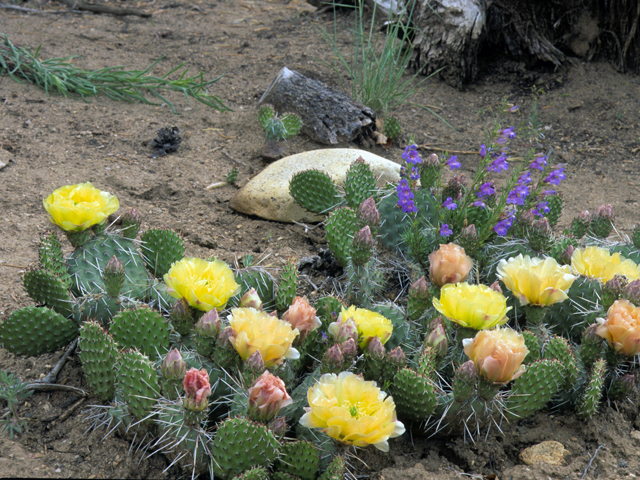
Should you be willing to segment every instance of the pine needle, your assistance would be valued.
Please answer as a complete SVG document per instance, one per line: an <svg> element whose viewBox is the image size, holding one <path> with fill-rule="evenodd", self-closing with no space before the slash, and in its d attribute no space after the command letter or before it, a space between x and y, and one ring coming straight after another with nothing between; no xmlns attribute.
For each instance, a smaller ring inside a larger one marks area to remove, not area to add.
<svg viewBox="0 0 640 480"><path fill-rule="evenodd" d="M21 84L24 79L39 86L49 95L54 91L65 96L69 93L78 94L86 101L89 96L104 95L115 100L122 100L130 102L140 102L152 105L160 105L149 100L143 93L150 93L169 106L174 114L178 114L172 104L159 91L173 91L182 92L188 100L192 98L210 107L220 111L232 111L219 98L207 92L206 87L218 81L222 76L205 82L202 72L193 76L187 76L188 68L181 64L159 78L148 73L161 61L162 57L144 70L124 70L123 66L109 67L98 70L88 70L76 67L69 62L73 57L38 60L39 46L33 54L26 48L18 47L11 43L6 34L0 34L0 75L5 74ZM173 73L180 76L174 80L168 79Z"/></svg>

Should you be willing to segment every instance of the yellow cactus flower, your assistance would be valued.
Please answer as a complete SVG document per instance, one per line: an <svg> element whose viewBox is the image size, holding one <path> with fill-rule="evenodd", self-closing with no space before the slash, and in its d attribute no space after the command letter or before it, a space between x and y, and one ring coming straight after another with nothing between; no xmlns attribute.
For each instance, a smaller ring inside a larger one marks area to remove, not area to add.
<svg viewBox="0 0 640 480"><path fill-rule="evenodd" d="M524 373L524 366L520 365L529 351L525 345L524 337L513 329L507 328L498 328L493 330L485 330L478 332L473 339L468 338L463 340L464 352L474 363L480 376L489 382L499 384L506 383L517 378Z"/></svg>
<svg viewBox="0 0 640 480"><path fill-rule="evenodd" d="M383 345L388 341L391 336L393 329L392 321L380 314L366 309L358 308L352 306L347 309L342 309L338 322L336 322L337 328L349 319L353 320L357 327L359 339L358 343L360 347L364 349L374 337L377 337ZM334 334L335 327L330 327L329 333Z"/></svg>
<svg viewBox="0 0 640 480"><path fill-rule="evenodd" d="M284 358L294 359L299 357L299 352L291 346L298 333L298 329L293 329L289 323L267 313L250 308L234 308L228 321L235 334L229 340L244 361L256 351L260 352L266 368L272 367L281 363Z"/></svg>
<svg viewBox="0 0 640 480"><path fill-rule="evenodd" d="M598 319L599 325L595 333L600 336L606 339L612 348L621 355L628 356L634 356L640 354L640 307L635 306L626 300L616 300L608 310L606 319Z"/></svg>
<svg viewBox="0 0 640 480"><path fill-rule="evenodd" d="M64 230L70 232L80 232L102 222L110 215L118 210L119 202L116 196L98 189L88 182L83 184L69 185L57 189L43 200L44 207L49 214L51 221Z"/></svg>
<svg viewBox="0 0 640 480"><path fill-rule="evenodd" d="M617 252L612 254L606 249L594 246L589 246L582 249L575 249L571 259L571 265L575 272L581 275L598 280L604 283L610 280L616 275L624 275L629 282L640 278L640 268L632 260L627 259Z"/></svg>
<svg viewBox="0 0 640 480"><path fill-rule="evenodd" d="M497 269L498 277L518 299L522 305L548 306L568 299L567 292L577 277L571 274L571 268L567 266L561 266L550 256L545 259L533 258L521 254L508 260L500 260Z"/></svg>
<svg viewBox="0 0 640 480"><path fill-rule="evenodd" d="M328 436L344 444L362 447L372 445L384 452L389 452L388 439L401 435L405 430L404 425L396 419L395 406L392 397L381 391L373 381L365 381L362 377L349 372L343 372L338 375L332 374L322 375L317 383L309 388L307 396L309 407L305 407L306 413L300 418L300 424L306 427L322 429Z"/></svg>
<svg viewBox="0 0 640 480"><path fill-rule="evenodd" d="M223 309L230 297L238 293L240 286L236 282L232 271L227 264L220 260L209 261L198 258L185 257L181 260L173 263L168 273L164 274L164 281L167 286L167 293L176 298L183 298L190 306L203 311L209 311L213 309Z"/></svg>
<svg viewBox="0 0 640 480"><path fill-rule="evenodd" d="M465 283L443 285L439 298L433 298L433 304L436 309L452 321L464 327L480 330L488 329L506 323L508 319L506 315L511 307L507 307L505 296L485 285L472 285Z"/></svg>

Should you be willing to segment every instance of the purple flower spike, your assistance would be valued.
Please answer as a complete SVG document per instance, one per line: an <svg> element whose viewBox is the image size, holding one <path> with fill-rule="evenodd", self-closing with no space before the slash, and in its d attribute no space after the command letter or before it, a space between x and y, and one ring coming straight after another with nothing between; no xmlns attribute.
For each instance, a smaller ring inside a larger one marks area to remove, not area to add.
<svg viewBox="0 0 640 480"><path fill-rule="evenodd" d="M545 177L544 182L554 185L559 185L562 180L565 180L566 177L564 173L564 165L557 165L553 169L547 177Z"/></svg>
<svg viewBox="0 0 640 480"><path fill-rule="evenodd" d="M513 224L513 217L512 215L498 222L493 228L494 231L500 236L506 236L507 232L508 232L509 228L511 228Z"/></svg>
<svg viewBox="0 0 640 480"><path fill-rule="evenodd" d="M531 172L529 171L524 171L518 179L517 183L520 185L526 185L532 183L533 179L532 181Z"/></svg>
<svg viewBox="0 0 640 480"><path fill-rule="evenodd" d="M529 167L530 171L535 169L541 171L543 171L547 164L546 158L548 158L545 156L541 156L532 161Z"/></svg>
<svg viewBox="0 0 640 480"><path fill-rule="evenodd" d="M485 144L482 144L480 148L480 155L482 159L484 159L487 153L486 146Z"/></svg>
<svg viewBox="0 0 640 480"><path fill-rule="evenodd" d="M440 229L439 234L439 235L443 237L447 237L453 234L453 231L449 228L448 224L443 224Z"/></svg>
<svg viewBox="0 0 640 480"><path fill-rule="evenodd" d="M512 139L516 138L515 137L514 127L509 127L509 128L502 130L501 135L506 138Z"/></svg>
<svg viewBox="0 0 640 480"><path fill-rule="evenodd" d="M398 199L397 205L402 208L403 212L408 214L411 213L417 213L417 209L413 200L414 195L410 188L406 179L401 179L397 187L397 191Z"/></svg>
<svg viewBox="0 0 640 480"><path fill-rule="evenodd" d="M444 201L443 206L444 207L450 210L454 210L457 208L457 204L454 202L453 201L451 197L449 197Z"/></svg>
<svg viewBox="0 0 640 480"><path fill-rule="evenodd" d="M417 145L413 144L406 147L402 155L403 160L408 163L414 165L422 163L422 159L419 156L417 149Z"/></svg>
<svg viewBox="0 0 640 480"><path fill-rule="evenodd" d="M545 202L539 202L536 206L536 208L532 209L532 213L537 216L542 217L546 214L550 212L550 208L548 206L548 202L544 201Z"/></svg>
<svg viewBox="0 0 640 480"><path fill-rule="evenodd" d="M477 197L481 198L487 196L489 196L495 194L495 189L491 183L490 182L486 182L482 184L481 184L477 193Z"/></svg>
<svg viewBox="0 0 640 480"><path fill-rule="evenodd" d="M419 180L420 177L418 168L414 166L413 166L411 170L410 179L415 181Z"/></svg>
<svg viewBox="0 0 640 480"><path fill-rule="evenodd" d="M472 206L478 207L482 209L484 209L486 207L485 203L479 200L472 202Z"/></svg>
<svg viewBox="0 0 640 480"><path fill-rule="evenodd" d="M451 170L455 170L461 168L461 163L457 160L457 156L453 155L447 160L447 164Z"/></svg>
<svg viewBox="0 0 640 480"><path fill-rule="evenodd" d="M490 165L486 166L488 171L497 173L501 171L501 170L505 170L505 172L508 168L508 162L506 161L506 157L502 156L498 156Z"/></svg>

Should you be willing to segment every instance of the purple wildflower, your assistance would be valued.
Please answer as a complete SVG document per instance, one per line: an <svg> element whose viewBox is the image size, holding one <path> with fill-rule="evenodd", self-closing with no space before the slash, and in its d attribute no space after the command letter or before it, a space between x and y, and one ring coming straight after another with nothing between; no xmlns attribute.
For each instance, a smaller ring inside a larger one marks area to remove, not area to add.
<svg viewBox="0 0 640 480"><path fill-rule="evenodd" d="M556 193L556 191L551 189L549 189L542 192L541 195L546 196L555 195Z"/></svg>
<svg viewBox="0 0 640 480"><path fill-rule="evenodd" d="M547 164L546 158L548 158L545 156L541 156L532 161L529 167L530 171L535 169L541 171L543 171Z"/></svg>
<svg viewBox="0 0 640 480"><path fill-rule="evenodd" d="M514 127L510 127L503 130L502 130L500 134L505 138L514 139L515 137Z"/></svg>
<svg viewBox="0 0 640 480"><path fill-rule="evenodd" d="M418 168L414 166L413 166L411 170L410 179L415 181L419 180L420 177Z"/></svg>
<svg viewBox="0 0 640 480"><path fill-rule="evenodd" d="M497 173L501 171L501 170L505 170L505 172L508 168L508 164L506 160L506 157L501 155L502 156L497 157L491 164L486 167L488 171Z"/></svg>
<svg viewBox="0 0 640 480"><path fill-rule="evenodd" d="M489 196L495 194L495 189L491 183L490 182L486 182L482 184L481 184L477 193L476 192L477 197L481 198L487 196Z"/></svg>
<svg viewBox="0 0 640 480"><path fill-rule="evenodd" d="M529 192L529 188L524 185L516 185L513 190L509 192L506 203L509 204L524 205L524 199L528 196Z"/></svg>
<svg viewBox="0 0 640 480"><path fill-rule="evenodd" d="M561 181L565 179L566 177L564 173L564 165L557 165L553 169L547 177L545 177L544 182L554 185L559 185Z"/></svg>
<svg viewBox="0 0 640 480"><path fill-rule="evenodd" d="M537 216L542 217L546 214L550 212L550 208L548 206L548 202L544 201L543 202L539 202L536 206L536 208L532 209L532 213Z"/></svg>
<svg viewBox="0 0 640 480"><path fill-rule="evenodd" d="M403 160L413 165L417 164L422 163L422 159L419 156L417 149L417 145L413 144L406 147L402 155Z"/></svg>
<svg viewBox="0 0 640 480"><path fill-rule="evenodd" d="M532 181L531 172L527 170L523 173L521 175L518 179L517 183L520 185L526 185L532 183Z"/></svg>
<svg viewBox="0 0 640 480"><path fill-rule="evenodd" d="M455 170L461 168L461 163L457 160L457 156L453 155L447 160L447 164L451 170Z"/></svg>
<svg viewBox="0 0 640 480"><path fill-rule="evenodd" d="M499 236L506 236L508 229L512 227L514 219L513 218L513 214L511 214L508 217L496 223L493 229Z"/></svg>
<svg viewBox="0 0 640 480"><path fill-rule="evenodd" d="M457 204L454 202L453 201L451 197L446 197L448 198L444 201L443 206L444 207L450 210L454 210L457 208Z"/></svg>
<svg viewBox="0 0 640 480"><path fill-rule="evenodd" d="M486 145L484 144L482 144L480 148L480 155L482 159L484 159L487 153Z"/></svg>
<svg viewBox="0 0 640 480"><path fill-rule="evenodd" d="M448 224L443 224L440 229L439 234L440 236L445 237L452 235L453 231L449 228Z"/></svg>
<svg viewBox="0 0 640 480"><path fill-rule="evenodd" d="M515 105L513 105L508 111L512 113L517 112L519 110L519 106Z"/></svg>
<svg viewBox="0 0 640 480"><path fill-rule="evenodd" d="M472 206L478 207L483 209L484 208L486 207L485 203L479 200L472 202Z"/></svg>
<svg viewBox="0 0 640 480"><path fill-rule="evenodd" d="M410 188L406 179L401 179L397 187L397 191L398 199L397 205L402 208L404 213L417 213L417 209L413 200L414 195Z"/></svg>

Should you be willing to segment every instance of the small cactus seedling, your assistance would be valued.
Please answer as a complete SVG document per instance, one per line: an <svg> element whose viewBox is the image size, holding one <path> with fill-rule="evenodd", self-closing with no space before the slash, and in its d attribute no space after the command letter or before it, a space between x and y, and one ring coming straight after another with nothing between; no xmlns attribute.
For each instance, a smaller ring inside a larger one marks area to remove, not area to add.
<svg viewBox="0 0 640 480"><path fill-rule="evenodd" d="M279 116L271 105L265 104L258 109L258 119L265 132L265 141L276 141L285 140L298 134L302 126L302 121L298 114L292 113L285 113Z"/></svg>

